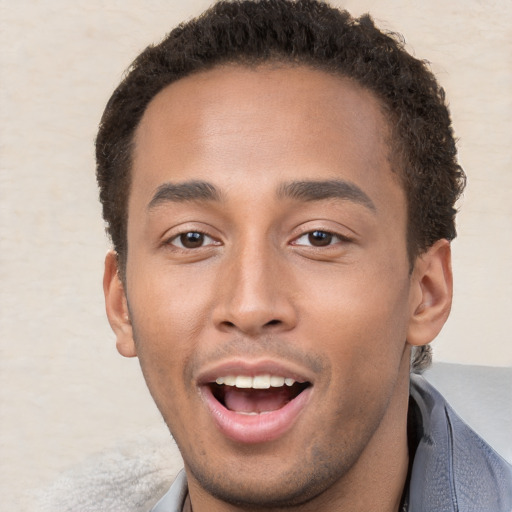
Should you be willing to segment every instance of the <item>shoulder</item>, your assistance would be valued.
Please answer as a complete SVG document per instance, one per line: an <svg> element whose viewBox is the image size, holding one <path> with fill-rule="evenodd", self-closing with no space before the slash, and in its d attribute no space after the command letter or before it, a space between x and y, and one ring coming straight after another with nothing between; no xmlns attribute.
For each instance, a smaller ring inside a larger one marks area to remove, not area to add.
<svg viewBox="0 0 512 512"><path fill-rule="evenodd" d="M508 512L512 511L512 467L498 454L456 414L440 393L421 376L411 375L411 396L418 408L421 420L421 435L413 462L410 490L411 510L426 511L434 510L459 511L466 512L488 510Z"/></svg>

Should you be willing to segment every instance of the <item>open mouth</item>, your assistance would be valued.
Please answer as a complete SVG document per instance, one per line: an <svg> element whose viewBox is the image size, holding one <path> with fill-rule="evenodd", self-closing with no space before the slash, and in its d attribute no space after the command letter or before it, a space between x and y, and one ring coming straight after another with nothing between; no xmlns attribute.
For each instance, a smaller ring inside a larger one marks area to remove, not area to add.
<svg viewBox="0 0 512 512"><path fill-rule="evenodd" d="M312 385L308 382L298 382L293 379L280 376L264 375L252 376L242 375L229 375L220 377L208 385L214 398L228 410L242 415L262 415L281 409Z"/></svg>
<svg viewBox="0 0 512 512"><path fill-rule="evenodd" d="M238 443L251 444L270 442L290 433L300 418L309 418L307 412L313 396L314 382L294 370L272 361L258 361L254 363L233 360L204 372L198 377L199 390L211 419L223 436Z"/></svg>

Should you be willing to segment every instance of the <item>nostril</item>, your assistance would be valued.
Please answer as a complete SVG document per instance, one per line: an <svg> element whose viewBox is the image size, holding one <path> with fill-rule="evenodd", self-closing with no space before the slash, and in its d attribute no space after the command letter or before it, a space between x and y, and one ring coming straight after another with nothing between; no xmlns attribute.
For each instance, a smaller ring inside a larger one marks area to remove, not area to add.
<svg viewBox="0 0 512 512"><path fill-rule="evenodd" d="M239 314L237 318L233 315L231 319L227 314L219 322L215 322L217 328L223 332L230 333L237 331L244 333L250 336L256 336L264 333L277 332L277 330L284 329L287 327L287 322L281 319L267 315L259 314L257 311L255 315L250 312L246 314Z"/></svg>

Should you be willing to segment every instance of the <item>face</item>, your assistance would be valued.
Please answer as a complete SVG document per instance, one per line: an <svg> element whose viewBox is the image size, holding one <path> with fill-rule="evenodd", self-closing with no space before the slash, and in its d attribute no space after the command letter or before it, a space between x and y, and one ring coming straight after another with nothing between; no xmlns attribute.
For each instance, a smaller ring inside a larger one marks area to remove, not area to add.
<svg viewBox="0 0 512 512"><path fill-rule="evenodd" d="M169 86L151 102L136 132L128 221L128 253L123 301L129 314L117 343L122 354L138 356L149 388L183 455L191 490L226 502L269 506L302 503L341 487L358 471L378 463L396 432L403 432L406 415L409 348L405 341L418 298L406 251L406 205L404 193L388 159L388 127L374 96L344 79L304 67L268 66L251 69L228 65L188 77Z"/></svg>

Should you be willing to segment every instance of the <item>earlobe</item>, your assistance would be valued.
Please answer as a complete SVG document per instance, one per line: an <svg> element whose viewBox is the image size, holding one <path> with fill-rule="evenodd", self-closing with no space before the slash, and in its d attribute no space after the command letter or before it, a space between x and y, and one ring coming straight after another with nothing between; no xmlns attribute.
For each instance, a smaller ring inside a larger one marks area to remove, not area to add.
<svg viewBox="0 0 512 512"><path fill-rule="evenodd" d="M453 290L453 284L451 264L451 252L449 240L444 239L439 240L417 259L413 273L412 282L413 289L411 295L412 300L410 321L408 330L407 341L410 345L420 346L430 343L440 332L449 315L451 307Z"/></svg>
<svg viewBox="0 0 512 512"><path fill-rule="evenodd" d="M133 332L124 287L119 275L118 260L117 254L112 250L106 254L103 282L103 287L105 299L106 312L110 325L116 336L116 347L120 354L126 357L133 357L137 355L133 338Z"/></svg>

